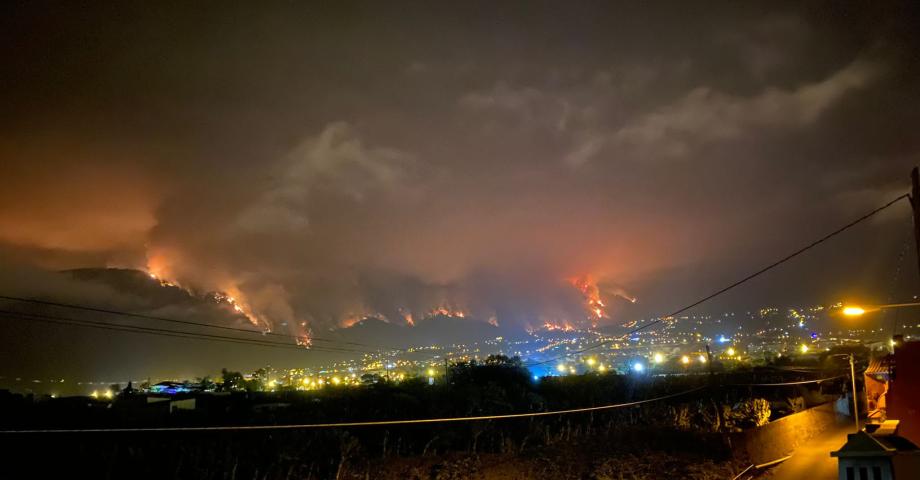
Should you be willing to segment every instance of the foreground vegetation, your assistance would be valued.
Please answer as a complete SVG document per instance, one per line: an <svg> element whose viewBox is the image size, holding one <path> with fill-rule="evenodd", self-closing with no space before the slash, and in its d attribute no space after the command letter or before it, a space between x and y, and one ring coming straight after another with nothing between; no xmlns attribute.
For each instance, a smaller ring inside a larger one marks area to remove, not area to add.
<svg viewBox="0 0 920 480"><path fill-rule="evenodd" d="M681 393L665 400L620 408L562 415L479 421L314 429L127 432L64 434L20 434L11 454L39 446L61 452L67 465L91 464L94 470L111 479L126 471L148 475L163 471L167 477L216 479L369 478L391 479L506 478L666 478L679 470L683 478L725 478L737 466L720 433L762 425L770 419L825 400L840 392L845 380L777 388L734 386L728 384L788 381L815 375L772 370L725 373L717 375L656 377L604 374L549 378L535 382L517 360L496 356L481 364L468 363L451 366L450 383L430 386L419 379L354 388L332 388L317 392L245 392L198 396L196 410L170 412L148 406L145 396L125 396L109 404L100 402L30 404L3 410L5 428L187 427L191 426L301 424L473 416L547 411L615 404Z"/></svg>

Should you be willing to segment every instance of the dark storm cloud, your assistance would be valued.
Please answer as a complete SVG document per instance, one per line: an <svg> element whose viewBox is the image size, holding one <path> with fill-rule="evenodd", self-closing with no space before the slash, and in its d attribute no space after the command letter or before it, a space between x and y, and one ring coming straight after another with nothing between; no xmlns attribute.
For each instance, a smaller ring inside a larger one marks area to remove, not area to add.
<svg viewBox="0 0 920 480"><path fill-rule="evenodd" d="M72 8L32 3L4 6L2 46L7 72L0 81L7 114L0 121L1 170L11 185L0 194L1 254L49 268L108 266L149 268L201 290L225 290L237 295L276 328L325 330L351 318L377 314L399 323L403 314L446 305L515 326L583 315L578 297L566 280L589 273L603 284L614 318L662 313L903 192L908 168L918 161L918 139L909 129L918 119L916 7L893 2L875 5L807 4L669 4L549 3L458 5L352 3L335 7L305 4L252 7L219 5ZM873 252L865 279L885 274L902 243L903 211L886 216L826 259L850 268L855 260L846 247ZM808 264L786 272L804 286L833 283L828 271ZM768 287L740 294L747 305L767 300ZM803 296L835 295L821 288ZM638 296L635 306L619 297Z"/></svg>

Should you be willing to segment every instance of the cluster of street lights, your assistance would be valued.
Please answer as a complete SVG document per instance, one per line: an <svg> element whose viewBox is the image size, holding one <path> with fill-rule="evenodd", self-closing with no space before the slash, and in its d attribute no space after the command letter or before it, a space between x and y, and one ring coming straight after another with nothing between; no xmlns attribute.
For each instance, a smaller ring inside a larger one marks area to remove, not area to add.
<svg viewBox="0 0 920 480"><path fill-rule="evenodd" d="M95 399L99 399L100 397L111 400L114 396L114 392L111 390L106 390L101 393L99 391L95 390L90 394L91 397Z"/></svg>
<svg viewBox="0 0 920 480"><path fill-rule="evenodd" d="M584 360L584 362L590 369L593 369L600 373L604 373L607 372L608 368L605 364L598 362L596 358L590 357ZM560 374L564 375L569 374L576 374L577 370L575 366L561 363L556 366L556 371Z"/></svg>
<svg viewBox="0 0 920 480"><path fill-rule="evenodd" d="M652 354L648 362L638 361L632 362L629 366L630 370L636 373L642 373L646 371L647 367L646 363L657 365L663 364L666 360L665 354L657 353ZM591 357L584 360L584 362L589 368L601 373L607 372L608 368L605 364L598 362L595 358ZM573 365L564 363L560 363L556 365L556 372L561 375L576 374L578 369ZM686 366L693 362L690 356L684 355L680 357L680 363ZM708 357L704 354L699 354L695 359L700 363L705 365L708 361ZM729 356L733 357L737 354L734 348L729 348L726 352Z"/></svg>

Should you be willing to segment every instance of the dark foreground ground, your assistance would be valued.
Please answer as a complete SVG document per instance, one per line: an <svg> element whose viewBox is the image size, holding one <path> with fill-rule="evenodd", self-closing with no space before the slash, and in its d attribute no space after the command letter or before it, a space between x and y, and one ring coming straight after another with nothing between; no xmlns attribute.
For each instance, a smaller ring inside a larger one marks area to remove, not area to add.
<svg viewBox="0 0 920 480"><path fill-rule="evenodd" d="M463 452L454 451L438 452L431 446L420 454L406 455L399 443L386 445L386 454L368 454L361 440L344 431L328 432L318 435L301 432L195 433L67 434L53 438L25 434L3 448L3 464L9 466L3 478L168 478L272 480L277 479L350 479L413 480L480 479L484 480L539 479L729 479L742 468L716 435L639 430L612 433L579 431L575 426L539 440L539 447L516 444L474 446Z"/></svg>
<svg viewBox="0 0 920 480"><path fill-rule="evenodd" d="M820 372L798 373L772 369L699 376L583 375L534 381L516 360L500 359L481 365L455 365L448 385L428 386L420 380L361 388L334 388L324 392L238 392L197 396L195 411L167 410L168 402L151 403L144 395L123 395L110 402L79 398L38 401L10 394L0 410L0 425L4 430L63 429L68 432L0 433L0 478L75 478L118 479L163 478L212 480L375 479L727 479L754 461L730 447L729 434L754 428L839 395L842 381L775 387L751 387L749 383L787 381L832 374ZM292 428L246 429L257 426L456 417L554 411L603 405L620 407L578 413L497 420L378 425L346 428ZM223 425L227 430L193 430L212 425ZM144 430L167 427L177 430Z"/></svg>

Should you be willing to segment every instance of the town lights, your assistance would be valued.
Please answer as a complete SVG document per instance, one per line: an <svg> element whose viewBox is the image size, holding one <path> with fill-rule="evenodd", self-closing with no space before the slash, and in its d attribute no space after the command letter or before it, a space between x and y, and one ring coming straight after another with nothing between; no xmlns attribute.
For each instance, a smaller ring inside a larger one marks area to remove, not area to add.
<svg viewBox="0 0 920 480"><path fill-rule="evenodd" d="M432 368L428 368L427 370L427 374L429 377L433 377L435 374L435 370Z"/></svg>
<svg viewBox="0 0 920 480"><path fill-rule="evenodd" d="M663 362L665 360L664 359L663 355L659 353L655 353L653 357L653 359L654 363L659 364Z"/></svg>
<svg viewBox="0 0 920 480"><path fill-rule="evenodd" d="M726 352L728 356L734 356L735 354L735 350L731 347L727 349Z"/></svg>
<svg viewBox="0 0 920 480"><path fill-rule="evenodd" d="M93 390L90 396L95 399L98 399L99 397L99 393L97 392L99 391Z"/></svg>
<svg viewBox="0 0 920 480"><path fill-rule="evenodd" d="M632 369L637 373L642 373L644 370L644 366L641 362L636 362L632 365Z"/></svg>
<svg viewBox="0 0 920 480"><path fill-rule="evenodd" d="M589 366L593 366L596 364L596 360L593 358L588 358L586 361L586 362Z"/></svg>
<svg viewBox="0 0 920 480"><path fill-rule="evenodd" d="M606 370L606 366L602 364L600 365L599 365L597 370L600 372L605 372Z"/></svg>
<svg viewBox="0 0 920 480"><path fill-rule="evenodd" d="M689 364L690 363L690 359L687 355L683 355L681 358L681 363L685 365Z"/></svg>
<svg viewBox="0 0 920 480"><path fill-rule="evenodd" d="M706 355L700 354L698 358L701 363L706 363L707 361Z"/></svg>
<svg viewBox="0 0 920 480"><path fill-rule="evenodd" d="M803 344L800 346L800 350L803 354L808 352L809 351L809 347L807 345Z"/></svg>
<svg viewBox="0 0 920 480"><path fill-rule="evenodd" d="M558 366L557 364L556 370L560 373L565 373L567 370L565 365L563 364L559 364Z"/></svg>
<svg viewBox="0 0 920 480"><path fill-rule="evenodd" d="M106 390L104 393L105 398L110 399L114 398L113 397L113 392L110 390Z"/></svg>

